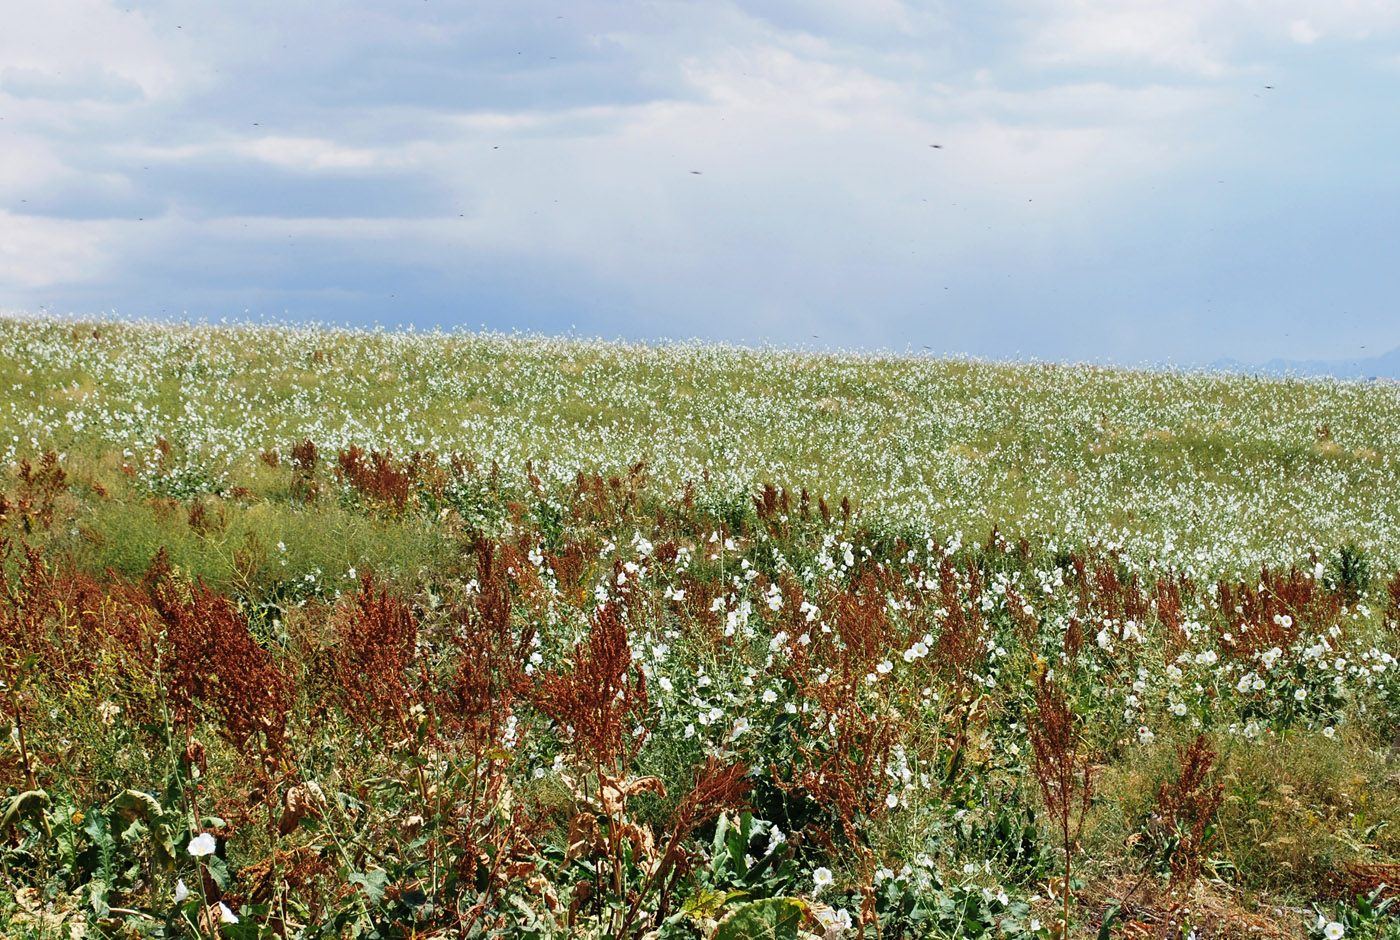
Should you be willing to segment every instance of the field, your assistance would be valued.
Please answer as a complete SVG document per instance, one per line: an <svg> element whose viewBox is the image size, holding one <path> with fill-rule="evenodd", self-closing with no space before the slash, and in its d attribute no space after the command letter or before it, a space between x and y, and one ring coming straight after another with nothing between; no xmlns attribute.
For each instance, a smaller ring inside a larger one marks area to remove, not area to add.
<svg viewBox="0 0 1400 940"><path fill-rule="evenodd" d="M0 319L0 634L6 743L0 753L0 935L7 937L1008 937L1400 937L1390 906L1400 860L1400 386L1054 365L483 335Z"/></svg>

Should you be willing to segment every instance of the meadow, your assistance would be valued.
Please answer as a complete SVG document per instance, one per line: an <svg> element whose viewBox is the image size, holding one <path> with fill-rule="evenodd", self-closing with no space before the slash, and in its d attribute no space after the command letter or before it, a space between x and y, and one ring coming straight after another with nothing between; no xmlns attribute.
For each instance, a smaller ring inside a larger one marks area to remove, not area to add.
<svg viewBox="0 0 1400 940"><path fill-rule="evenodd" d="M883 937L1400 937L1392 906L1400 862L1400 386L1067 365L456 333L374 332L286 326L188 326L17 318L0 320L0 652L5 744L0 752L0 937Z"/></svg>

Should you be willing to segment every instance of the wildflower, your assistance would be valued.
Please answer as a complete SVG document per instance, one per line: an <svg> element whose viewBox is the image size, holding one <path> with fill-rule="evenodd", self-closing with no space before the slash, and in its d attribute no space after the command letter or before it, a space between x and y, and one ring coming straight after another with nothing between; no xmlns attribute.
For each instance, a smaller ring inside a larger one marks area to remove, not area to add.
<svg viewBox="0 0 1400 940"><path fill-rule="evenodd" d="M823 866L814 870L813 875L814 888L813 893L814 896L834 883L834 877L832 872L827 868Z"/></svg>
<svg viewBox="0 0 1400 940"><path fill-rule="evenodd" d="M1323 934L1326 940L1339 940L1345 935L1345 928L1341 923L1333 921L1327 924L1323 929Z"/></svg>
<svg viewBox="0 0 1400 940"><path fill-rule="evenodd" d="M815 917L827 936L838 935L851 928L852 920L849 912L845 908L834 910L826 907L822 907L815 911Z"/></svg>
<svg viewBox="0 0 1400 940"><path fill-rule="evenodd" d="M1155 736L1151 729L1144 725L1138 728L1137 733L1139 741L1144 744L1149 743L1153 740Z"/></svg>
<svg viewBox="0 0 1400 940"><path fill-rule="evenodd" d="M892 810L898 807L899 803L899 797L893 793L889 793L885 799L885 803L888 808Z"/></svg>
<svg viewBox="0 0 1400 940"><path fill-rule="evenodd" d="M1295 700L1301 702L1305 700L1307 696L1306 689L1300 688L1295 691L1294 696Z"/></svg>
<svg viewBox="0 0 1400 940"><path fill-rule="evenodd" d="M1322 733L1324 737L1331 739L1336 735L1335 728L1331 726L1328 726L1323 729Z"/></svg>
<svg viewBox="0 0 1400 940"><path fill-rule="evenodd" d="M188 846L189 854L197 858L212 855L216 849L216 844L213 835L207 832L202 832L192 838Z"/></svg>
<svg viewBox="0 0 1400 940"><path fill-rule="evenodd" d="M174 900L176 904L182 903L189 897L189 890L182 878L177 883L174 894Z"/></svg>
<svg viewBox="0 0 1400 940"><path fill-rule="evenodd" d="M218 902L219 915L222 922L230 925L239 923L239 919L226 904L222 902Z"/></svg>
<svg viewBox="0 0 1400 940"><path fill-rule="evenodd" d="M764 691L762 695L762 701L766 704L771 704L777 701L778 697L777 692L770 688Z"/></svg>

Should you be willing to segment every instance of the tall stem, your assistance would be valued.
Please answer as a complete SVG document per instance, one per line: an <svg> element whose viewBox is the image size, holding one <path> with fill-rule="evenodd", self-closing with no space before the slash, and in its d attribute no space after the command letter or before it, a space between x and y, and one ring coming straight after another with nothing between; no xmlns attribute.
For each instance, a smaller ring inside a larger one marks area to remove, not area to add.
<svg viewBox="0 0 1400 940"><path fill-rule="evenodd" d="M29 790L34 791L39 789L28 751L23 719L14 681L7 681L6 685L9 695L11 706L14 713L22 762L24 767ZM39 812L41 822L46 838L52 838L52 831L47 815L41 808Z"/></svg>

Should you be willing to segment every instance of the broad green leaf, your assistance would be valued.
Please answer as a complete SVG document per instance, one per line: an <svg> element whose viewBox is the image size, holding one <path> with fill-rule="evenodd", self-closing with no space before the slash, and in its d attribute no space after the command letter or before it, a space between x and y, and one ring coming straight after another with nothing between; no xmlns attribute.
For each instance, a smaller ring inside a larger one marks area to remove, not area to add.
<svg viewBox="0 0 1400 940"><path fill-rule="evenodd" d="M48 800L47 792L40 790L31 790L22 792L11 798L3 815L0 819L0 835L5 832L18 821L19 816L24 812L39 807Z"/></svg>
<svg viewBox="0 0 1400 940"><path fill-rule="evenodd" d="M797 940L799 924L806 908L805 902L796 898L771 898L741 904L721 922L712 940Z"/></svg>
<svg viewBox="0 0 1400 940"><path fill-rule="evenodd" d="M352 873L348 880L361 888L370 902L377 905L382 899L388 880L388 873L382 869L371 869L363 873Z"/></svg>

